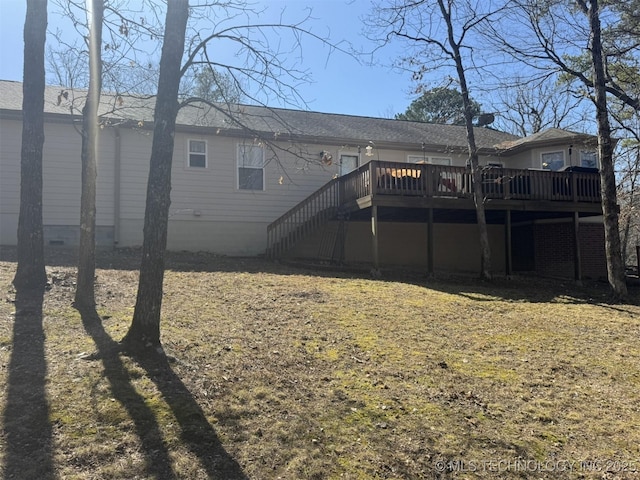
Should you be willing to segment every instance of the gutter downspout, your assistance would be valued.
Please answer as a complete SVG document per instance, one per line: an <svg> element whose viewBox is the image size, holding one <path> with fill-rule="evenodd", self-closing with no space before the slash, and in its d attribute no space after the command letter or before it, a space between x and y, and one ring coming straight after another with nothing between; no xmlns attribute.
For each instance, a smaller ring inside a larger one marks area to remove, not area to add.
<svg viewBox="0 0 640 480"><path fill-rule="evenodd" d="M120 242L120 229L121 197L120 199L121 191L121 137L119 128L115 126L114 130L115 134L114 143L114 219L114 248L117 248Z"/></svg>

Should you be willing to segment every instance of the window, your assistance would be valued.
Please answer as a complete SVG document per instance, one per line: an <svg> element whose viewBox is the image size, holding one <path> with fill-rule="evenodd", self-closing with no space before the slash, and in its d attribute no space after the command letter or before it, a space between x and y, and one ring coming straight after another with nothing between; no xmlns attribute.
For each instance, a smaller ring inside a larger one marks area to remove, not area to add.
<svg viewBox="0 0 640 480"><path fill-rule="evenodd" d="M249 145L242 144L238 146L238 188L242 190L264 190L264 152L262 147L253 144Z"/></svg>
<svg viewBox="0 0 640 480"><path fill-rule="evenodd" d="M580 151L580 166L590 168L598 168L597 155L595 151Z"/></svg>
<svg viewBox="0 0 640 480"><path fill-rule="evenodd" d="M555 152L541 153L542 168L547 170L558 171L564 167L564 152L560 151Z"/></svg>
<svg viewBox="0 0 640 480"><path fill-rule="evenodd" d="M340 176L345 175L350 172L358 168L359 164L359 155L355 154L340 154Z"/></svg>
<svg viewBox="0 0 640 480"><path fill-rule="evenodd" d="M451 159L446 157L429 157L428 162L432 164L439 165L451 165Z"/></svg>
<svg viewBox="0 0 640 480"><path fill-rule="evenodd" d="M191 168L206 168L207 166L206 141L198 140L189 140L188 143L189 148L188 157L188 166Z"/></svg>
<svg viewBox="0 0 640 480"><path fill-rule="evenodd" d="M451 165L451 158L445 157L440 157L417 155L410 155L407 157L408 163L425 163L439 165Z"/></svg>

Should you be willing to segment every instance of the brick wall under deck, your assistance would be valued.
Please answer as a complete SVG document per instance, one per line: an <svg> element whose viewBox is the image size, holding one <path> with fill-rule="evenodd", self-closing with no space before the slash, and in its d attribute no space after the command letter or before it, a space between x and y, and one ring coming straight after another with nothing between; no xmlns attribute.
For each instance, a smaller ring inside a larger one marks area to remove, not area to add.
<svg viewBox="0 0 640 480"><path fill-rule="evenodd" d="M535 263L535 271L542 275L558 277L573 278L574 272L574 265L573 224L569 222L560 223L538 224L534 225ZM603 224L587 223L581 223L579 227L581 260L582 266L582 275L584 279L598 279L607 277L604 239L604 228Z"/></svg>

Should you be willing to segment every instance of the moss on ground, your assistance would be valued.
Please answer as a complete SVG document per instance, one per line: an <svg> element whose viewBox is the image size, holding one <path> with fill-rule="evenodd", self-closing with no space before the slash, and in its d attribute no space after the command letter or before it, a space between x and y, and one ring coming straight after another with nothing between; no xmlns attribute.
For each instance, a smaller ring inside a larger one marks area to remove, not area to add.
<svg viewBox="0 0 640 480"><path fill-rule="evenodd" d="M135 301L137 273L125 267L98 270L97 301L103 335L97 338L84 329L80 315L70 306L73 298L73 269L61 266L48 269L58 279L45 297L42 323L46 349L39 353L46 361L46 427L51 429L51 445L44 450L58 478L233 478L288 479L523 478L531 475L512 469L455 472L462 462L537 461L615 460L640 468L640 414L638 410L640 375L640 306L608 304L605 290L596 284L581 288L546 281L477 283L467 279L434 280L353 278L344 274L329 275L251 260L198 256L193 264L188 256L168 259L161 329L165 350L177 360L161 369L149 366L109 349L127 333ZM10 394L28 395L30 389L8 383L14 343L11 280L16 263L0 261L0 284L6 300L0 304L0 407L5 411ZM0 444L4 468L30 459L16 457L14 425L5 419ZM577 469L563 473L561 478L636 478L632 472ZM535 478L560 478L552 472L538 471Z"/></svg>

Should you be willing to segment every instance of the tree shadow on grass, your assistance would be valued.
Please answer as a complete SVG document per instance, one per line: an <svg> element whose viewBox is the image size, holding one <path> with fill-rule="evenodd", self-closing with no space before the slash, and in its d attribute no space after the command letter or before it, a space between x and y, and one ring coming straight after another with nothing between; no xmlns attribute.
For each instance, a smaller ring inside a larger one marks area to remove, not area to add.
<svg viewBox="0 0 640 480"><path fill-rule="evenodd" d="M145 400L136 390L132 384L130 375L119 355L120 348L118 343L113 340L104 329L100 318L94 309L80 309L83 325L96 344L97 352L94 356L102 361L105 376L109 382L113 396L127 411L135 426L136 432L141 442L143 453L145 457L147 472L156 478L169 480L178 478L173 470L168 449L164 443L161 431L153 411L146 405Z"/></svg>
<svg viewBox="0 0 640 480"><path fill-rule="evenodd" d="M13 332L13 342L8 374L7 393L7 401L3 417L4 435L6 441L4 479L26 478L55 479L52 457L52 427L49 417L49 407L46 394L47 365L45 355L45 340L42 308L44 289L17 292L15 303L16 311Z"/></svg>
<svg viewBox="0 0 640 480"><path fill-rule="evenodd" d="M147 373L150 379L154 382L172 411L182 430L181 437L185 445L198 457L209 478L222 478L226 480L247 479L238 463L226 452L217 435L188 389L173 371L165 357L155 357L151 359L144 357L133 357ZM162 434L155 415L145 403L145 399L133 388L129 374L120 357L121 346L111 338L104 329L100 318L93 308L80 310L85 329L92 337L98 349L97 355L102 361L114 396L127 410L134 422L146 456L148 471L159 479L173 479L178 477L173 470L168 450L163 441Z"/></svg>
<svg viewBox="0 0 640 480"><path fill-rule="evenodd" d="M191 393L171 367L166 356L161 355L150 357L135 357L138 363L147 373L149 378L154 382L172 411L181 428L181 437L184 443L199 459L209 478L219 478L227 480L244 480L248 479L237 462L226 452L213 428L199 405L195 400Z"/></svg>

